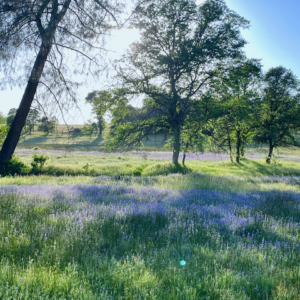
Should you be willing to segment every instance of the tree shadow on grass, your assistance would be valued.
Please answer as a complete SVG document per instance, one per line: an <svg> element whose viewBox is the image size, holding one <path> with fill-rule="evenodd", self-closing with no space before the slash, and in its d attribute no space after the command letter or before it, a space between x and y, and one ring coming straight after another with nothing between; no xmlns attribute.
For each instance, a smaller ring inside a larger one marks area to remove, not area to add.
<svg viewBox="0 0 300 300"><path fill-rule="evenodd" d="M134 188L108 186L104 187L79 186L73 192L79 197L77 201L70 199L71 193L62 189L53 191L52 201L35 205L40 209L35 209L33 204L23 208L22 213L24 219L19 220L24 228L22 234L31 238L19 244L9 240L1 245L1 257L13 263L21 261L26 269L33 258L35 265L50 269L54 266L64 271L71 262L79 268L78 276L85 282L89 282L91 290L97 294L96 278L101 277L101 285L105 285L106 289L113 293L115 285L119 287L118 296L125 295L125 289L134 290L132 274L136 272L136 276L142 276L145 284L155 279L161 290L173 288L169 292L165 291L165 299L186 299L178 294L188 286L193 286L197 296L218 299L225 289L229 291L238 299L240 291L239 286L246 286L245 293L253 299L265 299L266 295L270 298L282 278L277 274L273 263L267 264L262 258L262 251L258 245L264 240L292 242L292 239L284 237L276 232L263 228L262 223L246 227L233 236L229 232L213 224L218 224L217 220L225 216L225 211L208 213L207 218L209 222L200 221L200 217L190 217L182 203L188 199L188 191L179 193L179 198L172 203L177 212L178 221L166 211L159 211L160 206L148 211L139 211L139 205L149 202L154 189L145 189L135 199ZM290 217L292 206L285 210L285 206L298 199L291 199L288 193L281 193L282 203L275 209L276 197L270 192L260 194L267 200L255 206L252 213L276 217L282 209L284 217ZM211 192L207 191L201 196L214 206L239 196L243 202L244 198L237 193L231 193L227 200L221 192L211 194L212 200L207 198ZM12 220L17 210L17 201L1 202L4 219L10 211ZM123 201L124 205L130 200L133 204L130 210L121 212L122 205L113 213L106 210ZM166 191L157 194L151 202L162 201L171 194ZM293 262L281 264L282 272L288 273ZM261 233L247 239L247 232L251 234L258 229ZM188 264L182 269L178 262L184 258ZM221 241L231 247L226 250L220 246ZM197 192L189 201L197 202ZM194 221L194 227L187 227L190 221ZM103 207L94 215L98 205ZM172 268L168 266L169 260L173 260ZM220 290L216 286L216 282L222 284ZM147 291L147 286L137 292ZM249 246L245 251L241 245ZM186 209L193 203L187 203ZM257 277L247 275L255 273ZM213 202L213 197L220 198ZM256 247L252 245L256 240ZM175 286L180 288L176 291ZM190 233L194 230L195 234ZM244 254L248 251L249 255Z"/></svg>

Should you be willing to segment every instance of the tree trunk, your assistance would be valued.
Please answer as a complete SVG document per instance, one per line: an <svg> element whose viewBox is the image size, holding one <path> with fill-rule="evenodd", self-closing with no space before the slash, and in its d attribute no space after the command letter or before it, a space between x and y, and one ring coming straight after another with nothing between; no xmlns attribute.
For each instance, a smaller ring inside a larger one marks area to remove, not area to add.
<svg viewBox="0 0 300 300"><path fill-rule="evenodd" d="M182 162L183 166L185 166L186 154L184 151L183 156Z"/></svg>
<svg viewBox="0 0 300 300"><path fill-rule="evenodd" d="M238 163L240 162L240 158L241 140L240 130L237 130L236 135L237 139L236 150L236 162Z"/></svg>
<svg viewBox="0 0 300 300"><path fill-rule="evenodd" d="M232 163L233 161L232 148L231 144L231 140L229 131L227 131L228 147L229 145L230 157Z"/></svg>
<svg viewBox="0 0 300 300"><path fill-rule="evenodd" d="M177 125L173 127L173 154L172 161L174 164L178 164L178 160L180 151L180 125Z"/></svg>
<svg viewBox="0 0 300 300"><path fill-rule="evenodd" d="M98 134L98 138L100 138L102 136L103 122L102 118L100 116L98 119L98 131L99 129Z"/></svg>
<svg viewBox="0 0 300 300"><path fill-rule="evenodd" d="M21 102L4 143L2 149L0 153L0 164L5 161L10 160L14 152L20 138L22 130L26 123L26 119L33 101L47 58L50 52L52 47L52 43L48 43L47 45L43 42L41 46L40 50L37 56L29 79L24 93Z"/></svg>
<svg viewBox="0 0 300 300"><path fill-rule="evenodd" d="M274 147L273 146L271 141L269 144L269 153L267 158L266 161L267 164L270 164L271 160Z"/></svg>
<svg viewBox="0 0 300 300"><path fill-rule="evenodd" d="M240 149L241 155L243 158L245 156L244 143L242 143L241 146L241 151Z"/></svg>

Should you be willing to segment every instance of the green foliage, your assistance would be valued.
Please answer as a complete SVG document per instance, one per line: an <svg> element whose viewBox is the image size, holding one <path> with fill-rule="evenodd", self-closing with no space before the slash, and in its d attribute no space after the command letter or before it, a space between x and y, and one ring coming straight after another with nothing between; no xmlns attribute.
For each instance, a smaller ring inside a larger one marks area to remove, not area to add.
<svg viewBox="0 0 300 300"><path fill-rule="evenodd" d="M34 130L34 128L37 123L40 116L40 114L38 110L36 109L30 109L30 110L27 117L26 122L26 130L29 131L29 135L30 133L31 135Z"/></svg>
<svg viewBox="0 0 300 300"><path fill-rule="evenodd" d="M259 61L253 59L249 60L243 59L238 59L233 65L229 66L227 72L220 74L220 77L216 78L214 84L214 89L217 94L216 96L219 100L218 104L220 115L213 125L214 128L213 139L216 146L224 150L228 147L231 160L233 161L233 151L236 155L236 162L239 162L244 155L245 146L251 141L255 132L254 119L254 110L258 104L259 100L258 92L261 79L261 65ZM235 146L235 152L233 149Z"/></svg>
<svg viewBox="0 0 300 300"><path fill-rule="evenodd" d="M6 118L2 112L0 112L0 125L5 124L6 124Z"/></svg>
<svg viewBox="0 0 300 300"><path fill-rule="evenodd" d="M283 67L278 67L276 68L272 68L265 74L263 94L260 103L255 113L256 121L255 123L257 131L255 137L255 141L259 143L266 143L269 147L269 152L267 160L269 164L275 147L282 146L290 146L297 145L295 138L295 134L300 128L299 116L300 112L300 105L299 107L300 95L299 91L300 85L298 79L291 71L286 69Z"/></svg>
<svg viewBox="0 0 300 300"><path fill-rule="evenodd" d="M43 116L39 121L40 123L38 127L38 130L45 132L48 135L53 132L55 131L56 126L58 122L57 118L56 117L52 117L50 118L46 116Z"/></svg>
<svg viewBox="0 0 300 300"><path fill-rule="evenodd" d="M97 134L98 130L98 127L96 123L91 121L92 120L88 120L87 123L85 123L82 129L81 130L81 131L83 135L88 136L89 136L91 139L94 134Z"/></svg>
<svg viewBox="0 0 300 300"><path fill-rule="evenodd" d="M17 109L13 108L11 108L8 113L8 115L6 119L6 123L9 127L11 126L17 112Z"/></svg>
<svg viewBox="0 0 300 300"><path fill-rule="evenodd" d="M5 161L4 163L0 165L0 175L2 176L6 176L13 175L11 176L20 175L28 175L30 172L30 166L28 165L19 158L18 157L14 155L9 161Z"/></svg>
<svg viewBox="0 0 300 300"><path fill-rule="evenodd" d="M144 169L143 174L143 176L156 176L172 174L187 174L192 172L192 169L188 167L184 166L183 166L180 164L175 164L167 162L160 162L162 163L158 163L151 165Z"/></svg>
<svg viewBox="0 0 300 300"><path fill-rule="evenodd" d="M91 93L86 97L87 104L89 102L92 106L92 112L94 113L97 120L98 132L99 136L101 136L106 126L105 116L114 103L114 101L113 97L111 93L107 91L95 91Z"/></svg>
<svg viewBox="0 0 300 300"><path fill-rule="evenodd" d="M138 146L140 141L153 132L154 128L168 130L173 136L173 162L178 164L178 157L182 144L181 132L184 126L187 131L187 124L196 101L200 99L213 77L217 75L218 70L224 70L224 61L241 56L241 48L245 45L245 41L241 38L240 29L248 27L248 21L228 9L224 1L214 0L209 0L198 6L194 1L168 0L150 0L141 2L132 20L132 25L139 29L141 34L141 41L135 43L124 57L123 64L119 69L119 78L124 88L124 94L131 95L145 96L144 104L152 115L147 120L142 119L130 125L119 124L121 128L112 141L114 145L121 145L125 144ZM202 113L198 112L198 116L202 118ZM118 138L126 142L117 142Z"/></svg>
<svg viewBox="0 0 300 300"><path fill-rule="evenodd" d="M0 144L1 146L4 141L7 135L9 128L7 125L0 124Z"/></svg>
<svg viewBox="0 0 300 300"><path fill-rule="evenodd" d="M95 170L93 165L88 162L87 161L83 167L82 166L82 170L83 170L85 175L93 175L95 174Z"/></svg>
<svg viewBox="0 0 300 300"><path fill-rule="evenodd" d="M50 157L46 155L38 155L35 153L32 158L32 160L31 164L32 168L31 173L36 174L41 174L45 165L49 160L50 162Z"/></svg>

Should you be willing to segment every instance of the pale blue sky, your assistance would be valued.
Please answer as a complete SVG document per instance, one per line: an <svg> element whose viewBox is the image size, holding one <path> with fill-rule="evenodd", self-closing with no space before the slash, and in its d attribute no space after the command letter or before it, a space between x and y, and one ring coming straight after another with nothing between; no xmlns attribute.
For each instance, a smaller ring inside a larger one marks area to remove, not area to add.
<svg viewBox="0 0 300 300"><path fill-rule="evenodd" d="M227 0L228 7L247 19L251 21L251 29L243 31L243 35L249 43L245 48L246 53L248 57L261 59L265 70L281 65L290 69L300 78L300 65L299 54L300 38L298 31L300 28L300 19L299 15L300 9L300 0L288 0L284 1L274 0ZM109 49L116 49L117 54L121 54L128 45L138 38L136 31L132 30L123 30L113 34L112 40L109 43ZM15 88L13 91L8 90L4 91L0 91L0 111L6 114L11 107L18 107L23 91ZM79 124L91 118L90 112L91 108L82 101L82 115L78 112L74 112L73 117L68 119L69 124ZM82 99L86 96L88 92L101 87L100 83L95 83L88 87L82 88L79 93ZM197 1L202 2L203 0Z"/></svg>
<svg viewBox="0 0 300 300"><path fill-rule="evenodd" d="M300 78L300 61L299 57L300 37L299 33L300 27L300 19L299 15L300 9L300 0L295 0L226 0L228 7L234 10L251 22L251 28L243 32L243 35L249 43L246 47L246 52L249 57L257 58L261 58L265 69L281 65L290 69Z"/></svg>

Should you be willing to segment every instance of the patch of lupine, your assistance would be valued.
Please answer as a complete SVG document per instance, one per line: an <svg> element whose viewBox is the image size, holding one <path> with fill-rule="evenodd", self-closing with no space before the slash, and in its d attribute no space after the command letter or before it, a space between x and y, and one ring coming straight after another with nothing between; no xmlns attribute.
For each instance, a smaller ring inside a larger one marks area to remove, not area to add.
<svg viewBox="0 0 300 300"><path fill-rule="evenodd" d="M250 192L246 194L203 190L174 190L103 185L75 185L55 186L41 185L37 186L14 186L0 187L0 299L298 299L300 292L300 195L292 192Z"/></svg>

